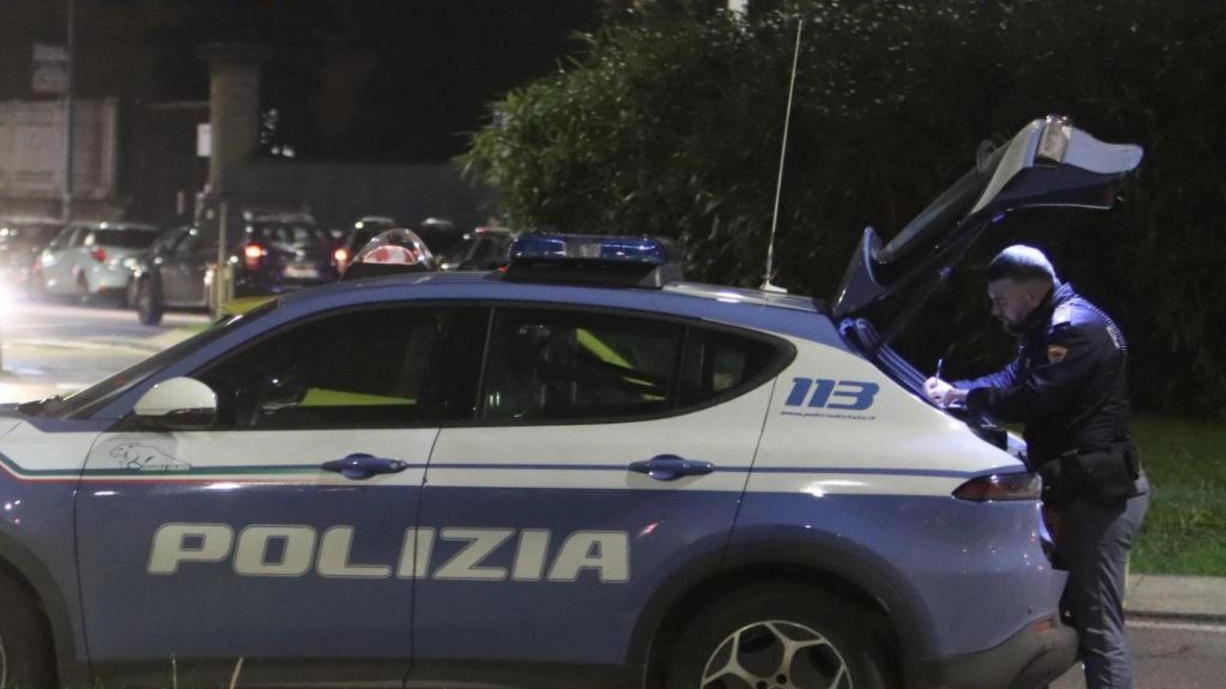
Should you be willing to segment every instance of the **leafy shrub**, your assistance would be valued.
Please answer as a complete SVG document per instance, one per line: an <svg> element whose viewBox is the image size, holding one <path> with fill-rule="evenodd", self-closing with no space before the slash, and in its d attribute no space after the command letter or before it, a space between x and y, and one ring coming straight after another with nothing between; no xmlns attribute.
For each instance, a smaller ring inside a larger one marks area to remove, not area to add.
<svg viewBox="0 0 1226 689"><path fill-rule="evenodd" d="M1214 326L1226 317L1226 243L1219 239L1218 216L1226 198L1226 40L1226 5L1188 0L1121 0L1111 3L1068 3L1057 0L902 2L816 0L755 13L745 22L716 11L668 12L589 35L585 54L558 74L510 93L493 107L495 122L475 134L469 151L457 161L470 176L497 187L504 210L518 228L674 236L687 248L687 271L693 279L752 286L762 283L773 203L797 20L804 26L776 240L774 280L795 292L832 295L864 226L872 223L886 239L971 164L981 137L1002 142L1028 120L1058 111L1104 140L1140 142L1147 158L1118 210L1109 214L1032 212L1011 218L988 234L902 347L918 362L934 361L954 339L960 342L949 373L970 373L1001 362L1011 347L986 316L981 264L1006 243L1025 240L1048 249L1064 276L1118 319L1130 339L1134 396L1139 407L1226 417L1226 349Z"/></svg>

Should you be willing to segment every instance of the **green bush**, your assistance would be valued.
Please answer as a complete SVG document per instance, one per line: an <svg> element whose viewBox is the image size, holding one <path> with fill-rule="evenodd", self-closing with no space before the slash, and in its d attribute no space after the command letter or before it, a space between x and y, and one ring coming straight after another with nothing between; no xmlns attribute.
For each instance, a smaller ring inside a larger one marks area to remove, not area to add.
<svg viewBox="0 0 1226 689"><path fill-rule="evenodd" d="M459 162L470 176L497 187L504 211L520 229L663 235L681 239L692 279L752 286L762 283L797 20L804 26L776 244L775 281L795 292L831 296L864 226L872 224L887 238L972 163L980 138L1003 141L1028 120L1056 111L1105 140L1139 142L1147 157L1118 210L1107 214L1033 212L1010 218L987 235L903 348L919 362L933 361L955 339L965 354L951 357L950 374L977 372L1008 355L1009 343L987 318L980 266L992 253L1013 240L1037 243L1050 251L1063 275L1117 318L1131 339L1134 397L1142 408L1226 417L1226 346L1209 347L1212 325L1226 315L1226 243L1218 239L1217 217L1226 199L1226 89L1226 5L1188 0L1121 0L1107 4L1039 0L992 3L968 0L915 3L823 0L797 3L739 21L719 12L666 12L588 36L586 54L556 75L513 92L493 106L495 123L476 133Z"/></svg>

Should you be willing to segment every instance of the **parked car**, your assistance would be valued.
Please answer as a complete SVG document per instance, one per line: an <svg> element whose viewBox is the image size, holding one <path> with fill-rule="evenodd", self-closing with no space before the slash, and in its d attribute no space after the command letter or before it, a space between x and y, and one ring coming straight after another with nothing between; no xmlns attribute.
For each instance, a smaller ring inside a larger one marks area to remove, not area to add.
<svg viewBox="0 0 1226 689"><path fill-rule="evenodd" d="M336 281L339 275L334 259L334 252L338 247L330 232L316 224L309 216L290 214L275 215L252 215L247 217L238 238L239 245L237 255L229 260L234 269L234 296L239 297L286 293L307 287Z"/></svg>
<svg viewBox="0 0 1226 689"><path fill-rule="evenodd" d="M123 301L128 292L138 255L152 244L161 233L158 227L148 224L122 221L118 222L74 222L61 230L42 251L34 267L32 280L36 289L49 296L73 297L82 304L92 304L102 296Z"/></svg>
<svg viewBox="0 0 1226 689"><path fill-rule="evenodd" d="M307 215L249 215L243 218L235 233L228 240L227 263L233 275L233 297L238 298L280 294L337 280L339 273L333 261L336 241L328 230L318 226ZM151 325L159 323L166 308L211 308L215 299L214 280L218 263L217 230L212 225L180 227L167 233L147 252L139 257L135 268L132 297L140 322Z"/></svg>
<svg viewBox="0 0 1226 689"><path fill-rule="evenodd" d="M338 270L343 273L349 263L360 249L375 235L385 230L397 228L397 223L392 217L369 215L359 218L350 228L346 228L339 236L334 233L338 240L338 248L334 251L333 258Z"/></svg>
<svg viewBox="0 0 1226 689"><path fill-rule="evenodd" d="M0 283L19 290L29 289L32 266L41 252L56 234L62 230L64 223L56 219L35 217L12 217L0 219Z"/></svg>
<svg viewBox="0 0 1226 689"><path fill-rule="evenodd" d="M343 274L354 258L371 239L385 228L381 225L362 225L353 227L342 240L339 247L334 251L333 260L339 272Z"/></svg>
<svg viewBox="0 0 1226 689"><path fill-rule="evenodd" d="M129 298L141 323L154 325L160 322L166 308L203 309L211 307L215 299L213 288L218 257L215 237L211 240L200 227L184 226L170 229L157 239L137 260Z"/></svg>
<svg viewBox="0 0 1226 689"><path fill-rule="evenodd" d="M452 221L444 218L430 217L422 221L414 230L425 243L437 260L441 270L454 270L463 259L468 248L465 232L457 228Z"/></svg>
<svg viewBox="0 0 1226 689"><path fill-rule="evenodd" d="M0 490L11 505L0 522L0 642L13 686L165 686L176 668L190 669L192 684L215 687L240 674L245 685L531 687L535 689L793 687L1037 689L1062 674L1075 660L1078 640L1058 612L1066 575L1054 564L1039 502L1040 485L1021 440L964 409L942 409L926 399L923 374L885 340L976 238L1013 210L1047 206L1110 207L1120 182L1141 160L1139 147L1104 145L1061 119L1035 120L974 167L887 244L867 230L832 301L683 281L667 245L644 238L524 235L513 245L505 273L415 273L346 282L277 298L72 396L0 407ZM902 298L886 321L869 320L870 305Z"/></svg>
<svg viewBox="0 0 1226 689"><path fill-rule="evenodd" d="M462 259L456 265L455 270L492 270L506 265L509 259L509 249L517 234L508 228L479 226L465 236L466 249Z"/></svg>

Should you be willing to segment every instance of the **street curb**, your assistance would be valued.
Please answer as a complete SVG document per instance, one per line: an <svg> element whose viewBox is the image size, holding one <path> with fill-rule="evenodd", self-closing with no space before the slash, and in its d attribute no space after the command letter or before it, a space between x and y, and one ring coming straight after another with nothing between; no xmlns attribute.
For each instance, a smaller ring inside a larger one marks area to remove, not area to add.
<svg viewBox="0 0 1226 689"><path fill-rule="evenodd" d="M1202 625L1226 625L1226 614L1206 613L1192 613L1146 610L1133 610L1126 607L1125 612L1126 619L1135 620L1171 622L1181 622Z"/></svg>

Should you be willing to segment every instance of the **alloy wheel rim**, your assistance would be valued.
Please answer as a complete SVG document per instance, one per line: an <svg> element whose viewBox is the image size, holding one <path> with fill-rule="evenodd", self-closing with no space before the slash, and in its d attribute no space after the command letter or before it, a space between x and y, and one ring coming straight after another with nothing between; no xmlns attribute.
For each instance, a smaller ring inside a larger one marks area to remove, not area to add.
<svg viewBox="0 0 1226 689"><path fill-rule="evenodd" d="M728 635L718 645L705 664L699 689L854 689L848 665L837 647L825 636L805 625L785 620L763 620L746 625Z"/></svg>

